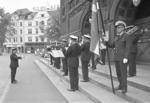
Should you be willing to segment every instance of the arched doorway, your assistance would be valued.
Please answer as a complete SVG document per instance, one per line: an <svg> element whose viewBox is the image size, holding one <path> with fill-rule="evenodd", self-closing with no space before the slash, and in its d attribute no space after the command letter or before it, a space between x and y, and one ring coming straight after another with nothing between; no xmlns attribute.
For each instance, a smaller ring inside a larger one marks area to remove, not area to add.
<svg viewBox="0 0 150 103"><path fill-rule="evenodd" d="M150 9L149 4L150 6L150 0L142 0L139 6L137 7L134 6L132 2L132 0L120 0L118 3L118 4L116 8L114 19L114 21L120 20L120 19L125 21L127 24L128 25L138 25L140 28L142 32L141 31L142 35L142 36L139 41L138 46L138 52L137 56L139 61L148 62L150 62L150 55L149 57L150 51Z"/></svg>
<svg viewBox="0 0 150 103"><path fill-rule="evenodd" d="M91 26L90 21L89 23L89 18L91 18L91 12L90 11L88 12L87 13L84 17L82 24L81 32L83 36L85 34L90 34Z"/></svg>

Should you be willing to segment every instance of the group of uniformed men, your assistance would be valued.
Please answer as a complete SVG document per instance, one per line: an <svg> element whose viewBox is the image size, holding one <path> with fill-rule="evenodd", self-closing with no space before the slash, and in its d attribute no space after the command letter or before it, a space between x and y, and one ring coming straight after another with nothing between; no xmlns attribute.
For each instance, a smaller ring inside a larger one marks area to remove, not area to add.
<svg viewBox="0 0 150 103"><path fill-rule="evenodd" d="M123 21L117 21L115 24L116 30L116 34L115 39L113 43L108 41L104 41L103 44L108 47L113 48L114 48L114 59L116 70L117 77L119 82L119 86L116 88L114 89L118 90L122 90L122 93L126 93L127 91L127 74L130 78L131 77L136 75L136 61L137 43L139 37L140 36L135 33L129 34L131 33L126 33L126 23ZM79 55L80 57L82 69L82 74L83 78L82 82L87 82L89 81L88 70L90 59L92 59L92 68L95 69L96 69L96 65L94 59L94 55L91 51L90 53L90 39L91 39L90 35L84 35L81 43L78 43L78 37L73 35L71 35L68 42L66 41L68 40L63 40L64 45L61 47L62 53L63 51L64 56L62 59L63 68L64 76L68 75L69 73L70 83L70 89L67 90L72 91L78 90L78 82L79 78L78 75L79 59ZM103 58L102 56L103 66L105 63L105 61L106 49L104 49L101 54L102 54ZM127 65L129 62L129 73L127 73ZM51 58L53 58L52 55ZM54 61L57 62L57 60Z"/></svg>

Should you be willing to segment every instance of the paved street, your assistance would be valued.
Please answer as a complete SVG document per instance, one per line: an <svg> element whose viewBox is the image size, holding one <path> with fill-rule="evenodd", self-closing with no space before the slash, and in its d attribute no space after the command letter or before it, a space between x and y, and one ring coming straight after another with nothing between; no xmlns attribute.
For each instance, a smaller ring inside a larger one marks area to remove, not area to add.
<svg viewBox="0 0 150 103"><path fill-rule="evenodd" d="M9 62L10 64L9 59L9 55L3 55L5 56L0 56L0 98L3 92L4 92L4 88L5 88L8 82L9 78L10 69L9 68Z"/></svg>
<svg viewBox="0 0 150 103"><path fill-rule="evenodd" d="M18 83L16 84L10 84L10 87L7 92L3 103L66 103L66 101L65 99L59 92L55 87L47 78L34 63L35 57L31 55L25 55L25 57L20 63L20 68L19 66L16 78L18 81Z"/></svg>

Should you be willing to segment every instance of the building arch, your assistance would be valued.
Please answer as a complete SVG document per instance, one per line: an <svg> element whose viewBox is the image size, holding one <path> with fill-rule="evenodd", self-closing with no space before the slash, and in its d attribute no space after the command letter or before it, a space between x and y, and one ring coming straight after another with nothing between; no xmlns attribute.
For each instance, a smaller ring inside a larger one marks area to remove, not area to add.
<svg viewBox="0 0 150 103"><path fill-rule="evenodd" d="M79 26L81 33L81 35L85 35L84 34L90 33L90 29L91 27L90 26L89 19L91 16L91 6L90 2L87 2L85 6L82 14L80 19ZM88 27L88 31L87 29Z"/></svg>

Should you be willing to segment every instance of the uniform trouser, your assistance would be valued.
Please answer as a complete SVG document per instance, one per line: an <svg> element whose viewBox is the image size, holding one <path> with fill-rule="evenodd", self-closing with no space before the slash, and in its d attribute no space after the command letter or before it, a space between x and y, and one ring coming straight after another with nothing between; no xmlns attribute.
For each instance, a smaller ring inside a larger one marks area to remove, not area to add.
<svg viewBox="0 0 150 103"><path fill-rule="evenodd" d="M51 66L53 63L53 58L51 54L50 56L50 60Z"/></svg>
<svg viewBox="0 0 150 103"><path fill-rule="evenodd" d="M105 64L106 51L106 49L102 49L101 52L101 61Z"/></svg>
<svg viewBox="0 0 150 103"><path fill-rule="evenodd" d="M62 60L63 66L63 71L65 75L68 75L68 71L67 60Z"/></svg>
<svg viewBox="0 0 150 103"><path fill-rule="evenodd" d="M136 53L130 53L129 56L129 75L136 75Z"/></svg>
<svg viewBox="0 0 150 103"><path fill-rule="evenodd" d="M78 72L78 67L71 67L70 65L69 69L69 73L70 83L70 88L74 90L78 90L78 79L79 81Z"/></svg>
<svg viewBox="0 0 150 103"><path fill-rule="evenodd" d="M60 69L60 58L55 58L55 67L58 69Z"/></svg>
<svg viewBox="0 0 150 103"><path fill-rule="evenodd" d="M18 67L14 67L12 68L11 69L11 81L12 83L15 79L17 68Z"/></svg>
<svg viewBox="0 0 150 103"><path fill-rule="evenodd" d="M88 71L88 67L89 61L87 61L81 60L82 66L82 72L83 80L88 81L89 80Z"/></svg>
<svg viewBox="0 0 150 103"><path fill-rule="evenodd" d="M123 89L127 89L127 64L125 64L121 61L115 61L116 70L117 76L119 82L119 86Z"/></svg>
<svg viewBox="0 0 150 103"><path fill-rule="evenodd" d="M94 54L93 52L91 56L92 64L92 68L96 69L95 58Z"/></svg>

